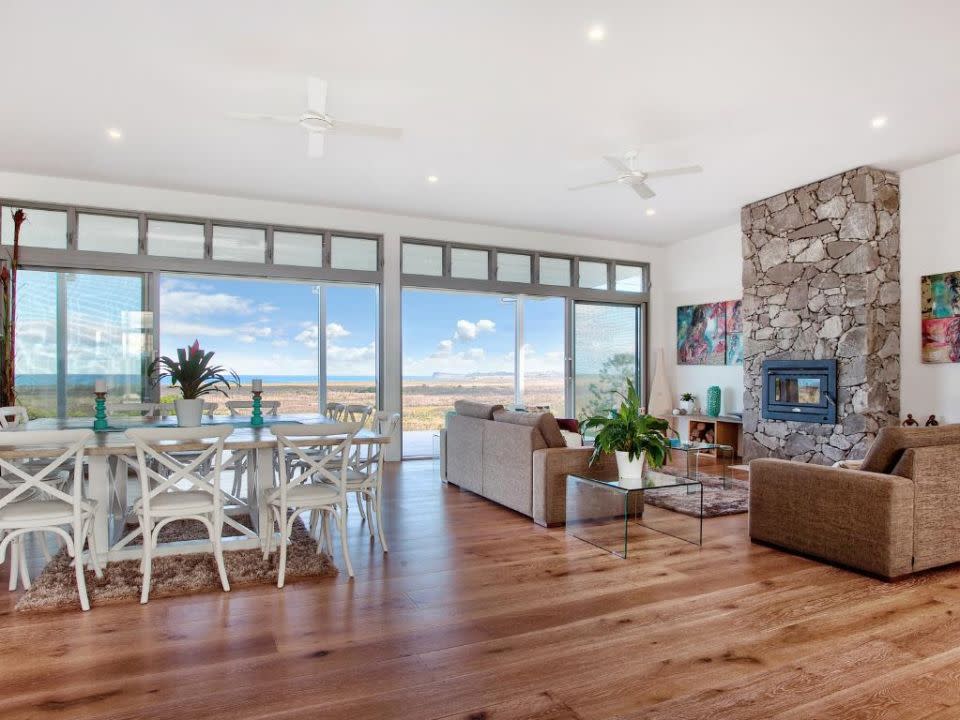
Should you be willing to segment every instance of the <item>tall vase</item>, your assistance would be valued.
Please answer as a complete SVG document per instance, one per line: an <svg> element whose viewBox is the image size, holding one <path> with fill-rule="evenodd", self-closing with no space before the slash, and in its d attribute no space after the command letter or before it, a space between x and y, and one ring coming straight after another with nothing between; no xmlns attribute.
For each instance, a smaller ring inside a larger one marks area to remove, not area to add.
<svg viewBox="0 0 960 720"><path fill-rule="evenodd" d="M663 349L658 347L656 358L656 366L650 389L649 400L647 404L649 414L656 416L670 416L672 409L672 394L665 367Z"/></svg>
<svg viewBox="0 0 960 720"><path fill-rule="evenodd" d="M709 387L707 391L706 410L708 416L715 417L720 416L721 402L721 388L715 385Z"/></svg>

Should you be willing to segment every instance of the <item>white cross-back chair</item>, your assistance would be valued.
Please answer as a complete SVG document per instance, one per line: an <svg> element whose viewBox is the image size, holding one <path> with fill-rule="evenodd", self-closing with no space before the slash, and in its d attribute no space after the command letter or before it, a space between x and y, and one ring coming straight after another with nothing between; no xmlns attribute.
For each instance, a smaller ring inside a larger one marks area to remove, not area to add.
<svg viewBox="0 0 960 720"><path fill-rule="evenodd" d="M343 406L342 422L360 423L361 427L365 427L368 419L372 416L374 410L373 406L360 404L348 404Z"/></svg>
<svg viewBox="0 0 960 720"><path fill-rule="evenodd" d="M230 589L223 558L221 537L223 523L222 494L219 486L224 442L233 430L228 426L206 426L197 428L139 428L127 430L126 434L134 443L140 468L142 497L134 504L142 535L143 560L140 566L144 577L140 603L146 603L149 597L153 551L158 544L159 534L164 526L176 520L194 519L207 527L224 592ZM191 449L188 457L177 455L176 443L201 444L199 451Z"/></svg>
<svg viewBox="0 0 960 720"><path fill-rule="evenodd" d="M367 522L371 538L374 537L374 521L376 524L377 534L384 552L388 552L382 521L382 490L385 441L376 441L355 446L358 450L362 447L363 451L354 453L349 463L347 472L346 491L355 495L361 514ZM373 429L379 436L388 438L392 436L400 422L400 414L381 411L373 414Z"/></svg>
<svg viewBox="0 0 960 720"><path fill-rule="evenodd" d="M25 407L21 406L7 406L5 407L0 407L0 430L12 430L25 426L29 419L28 413Z"/></svg>
<svg viewBox="0 0 960 720"><path fill-rule="evenodd" d="M15 461L0 458L0 538L0 563L5 561L7 548L22 535L33 532L51 532L62 538L69 554L74 560L78 590L82 610L89 610L83 566L83 550L85 542L89 547L90 562L97 576L102 576L94 540L93 523L97 503L84 497L82 472L85 446L95 436L91 430L65 430L61 431L22 431L14 433L0 433L0 449L21 451L45 449L60 452L56 457L46 459L43 467L18 465ZM72 474L72 486L66 489L63 476L66 471ZM18 543L17 551L23 553L22 545ZM22 560L14 557L15 567ZM69 526L69 533L63 526Z"/></svg>
<svg viewBox="0 0 960 720"><path fill-rule="evenodd" d="M274 425L270 429L277 439L277 454L282 457L289 456L297 460L296 464L280 461L279 466L279 485L266 498L280 532L278 587L284 586L287 547L293 524L301 511L308 511L319 516L318 533L318 554L325 548L332 553L332 541L328 519L332 519L338 526L345 565L349 576L354 576L347 540L347 500L346 489L349 453L354 437L361 427L355 423L326 423L314 424L283 423ZM308 447L316 447L329 442L332 452L321 454L309 452ZM273 534L272 528L268 531L264 559L268 558L272 548Z"/></svg>
<svg viewBox="0 0 960 720"><path fill-rule="evenodd" d="M332 402L328 402L325 407L325 413L326 417L335 422L339 422L343 421L343 417L346 409L346 405L342 403Z"/></svg>

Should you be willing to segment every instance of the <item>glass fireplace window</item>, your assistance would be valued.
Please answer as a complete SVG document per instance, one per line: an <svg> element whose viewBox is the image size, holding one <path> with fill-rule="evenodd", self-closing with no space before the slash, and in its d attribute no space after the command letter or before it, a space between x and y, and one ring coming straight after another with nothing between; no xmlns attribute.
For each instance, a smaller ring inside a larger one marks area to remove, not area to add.
<svg viewBox="0 0 960 720"><path fill-rule="evenodd" d="M781 403L818 405L821 401L821 384L818 378L783 378L777 377L775 381L774 393L776 402Z"/></svg>

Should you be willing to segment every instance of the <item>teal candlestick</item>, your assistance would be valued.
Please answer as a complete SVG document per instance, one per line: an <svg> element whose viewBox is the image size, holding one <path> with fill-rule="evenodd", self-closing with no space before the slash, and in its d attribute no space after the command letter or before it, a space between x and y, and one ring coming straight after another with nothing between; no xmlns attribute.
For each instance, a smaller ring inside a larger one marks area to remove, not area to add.
<svg viewBox="0 0 960 720"><path fill-rule="evenodd" d="M253 397L253 402L250 425L254 427L259 427L263 426L263 417L261 409L261 391L255 391L252 393Z"/></svg>
<svg viewBox="0 0 960 720"><path fill-rule="evenodd" d="M108 428L108 424L105 407L106 401L105 399L106 393L98 392L96 394L95 407L95 419L93 425L94 431L105 430Z"/></svg>

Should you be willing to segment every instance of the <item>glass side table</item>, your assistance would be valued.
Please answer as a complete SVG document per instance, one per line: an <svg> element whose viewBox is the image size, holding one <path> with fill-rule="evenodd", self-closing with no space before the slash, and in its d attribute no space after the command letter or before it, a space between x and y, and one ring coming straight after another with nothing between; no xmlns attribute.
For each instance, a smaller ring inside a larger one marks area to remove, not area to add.
<svg viewBox="0 0 960 720"><path fill-rule="evenodd" d="M566 492L566 532L583 541L590 543L622 558L627 558L632 544L642 539L644 533L637 528L645 528L697 545L702 545L703 521L703 486L699 480L657 472L645 471L643 479L634 481L620 479L615 468L608 471L594 471L567 475ZM655 521L644 520L644 492L696 492L700 493L698 518L659 508L653 508L658 517Z"/></svg>
<svg viewBox="0 0 960 720"><path fill-rule="evenodd" d="M723 444L690 442L671 445L671 452L683 452L685 463L685 478L700 481L700 472L699 468L701 453L706 452L715 452L715 458L721 469L721 476L723 489L728 489L729 467L735 458L735 452L732 446Z"/></svg>

